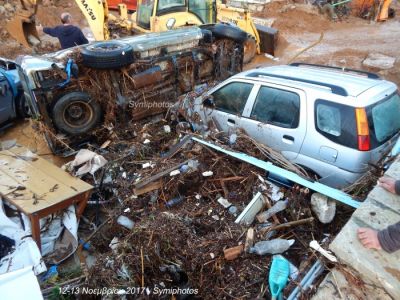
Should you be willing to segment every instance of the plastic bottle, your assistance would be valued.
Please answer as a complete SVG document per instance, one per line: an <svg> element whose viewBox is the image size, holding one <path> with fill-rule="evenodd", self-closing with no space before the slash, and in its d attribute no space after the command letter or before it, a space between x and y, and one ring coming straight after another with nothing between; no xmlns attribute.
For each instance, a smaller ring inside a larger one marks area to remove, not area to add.
<svg viewBox="0 0 400 300"><path fill-rule="evenodd" d="M257 220L261 223L263 223L265 222L271 217L277 213L286 209L288 201L289 200L283 200L281 201L277 201L271 208L266 211L262 213L257 216Z"/></svg>
<svg viewBox="0 0 400 300"><path fill-rule="evenodd" d="M272 254L277 254L285 252L287 250L294 244L295 240L275 239L268 241L263 241L257 242L254 246L250 248L250 253L254 253L259 255Z"/></svg>
<svg viewBox="0 0 400 300"><path fill-rule="evenodd" d="M166 207L169 208L170 208L180 203L184 200L184 197L183 196L179 196L177 197L176 197L170 200L166 203Z"/></svg>

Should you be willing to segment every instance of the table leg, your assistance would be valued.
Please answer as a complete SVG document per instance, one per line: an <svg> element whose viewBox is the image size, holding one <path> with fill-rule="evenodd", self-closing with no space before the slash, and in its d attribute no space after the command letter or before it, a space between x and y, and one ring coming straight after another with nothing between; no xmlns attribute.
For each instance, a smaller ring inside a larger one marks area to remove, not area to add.
<svg viewBox="0 0 400 300"><path fill-rule="evenodd" d="M40 219L38 215L36 214L31 214L30 217L31 223L32 237L36 242L38 246L40 253L41 251L41 246L40 227Z"/></svg>
<svg viewBox="0 0 400 300"><path fill-rule="evenodd" d="M88 199L89 199L90 193L91 192L85 192L79 196L79 200L77 203L76 215L78 220L80 220L79 219L83 213L86 207Z"/></svg>

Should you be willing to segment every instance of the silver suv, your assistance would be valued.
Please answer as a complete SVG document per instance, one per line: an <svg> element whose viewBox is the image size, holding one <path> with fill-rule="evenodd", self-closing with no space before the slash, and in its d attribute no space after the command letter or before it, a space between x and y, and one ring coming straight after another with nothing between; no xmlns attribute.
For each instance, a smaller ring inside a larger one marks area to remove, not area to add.
<svg viewBox="0 0 400 300"><path fill-rule="evenodd" d="M325 66L296 63L289 65L277 66L255 69L238 74L226 80L196 100L187 113L206 124L212 119L223 131L231 132L239 128L244 129L250 136L280 152L291 161L306 168L320 177L320 182L339 188L344 187L352 183L367 171L369 164L374 164L383 156L398 136L400 128L400 98L395 83L383 80L373 73Z"/></svg>

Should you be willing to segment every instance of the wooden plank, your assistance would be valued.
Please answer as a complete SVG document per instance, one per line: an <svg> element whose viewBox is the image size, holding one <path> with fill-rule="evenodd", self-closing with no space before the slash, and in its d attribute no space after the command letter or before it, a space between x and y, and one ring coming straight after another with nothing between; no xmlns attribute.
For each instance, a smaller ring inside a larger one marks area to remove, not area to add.
<svg viewBox="0 0 400 300"><path fill-rule="evenodd" d="M80 179L75 177L64 171L60 168L46 160L40 157L36 156L38 159L33 161L29 161L29 164L45 172L48 176L52 177L56 180L62 182L68 186L73 186L78 192L82 192L90 190L93 188L91 185ZM13 153L18 155L22 155L28 151L30 151L23 147L14 147L8 150Z"/></svg>
<svg viewBox="0 0 400 300"><path fill-rule="evenodd" d="M150 177L144 179L134 184L134 188L138 189L142 188L148 184L157 180L165 176L175 170L180 168L183 165L188 163L190 161L188 160L185 161L174 166L161 172L154 175Z"/></svg>
<svg viewBox="0 0 400 300"><path fill-rule="evenodd" d="M155 182L152 182L148 184L147 185L140 188L134 188L134 194L137 196L147 193L154 190L158 189L162 187L162 180L159 180Z"/></svg>

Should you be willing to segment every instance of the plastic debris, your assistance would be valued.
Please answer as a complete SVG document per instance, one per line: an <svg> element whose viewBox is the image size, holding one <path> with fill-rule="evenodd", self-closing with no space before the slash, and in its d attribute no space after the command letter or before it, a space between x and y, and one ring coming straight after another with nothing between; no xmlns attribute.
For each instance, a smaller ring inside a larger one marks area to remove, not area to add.
<svg viewBox="0 0 400 300"><path fill-rule="evenodd" d="M164 128L164 132L167 133L171 133L171 127L168 125L164 125L163 128Z"/></svg>
<svg viewBox="0 0 400 300"><path fill-rule="evenodd" d="M157 165L151 162L149 162L142 165L143 170L144 169L149 168L153 168Z"/></svg>
<svg viewBox="0 0 400 300"><path fill-rule="evenodd" d="M109 246L115 254L116 252L117 254L118 249L120 245L120 241L119 241L118 237L114 237L111 241L109 245Z"/></svg>
<svg viewBox="0 0 400 300"><path fill-rule="evenodd" d="M213 175L213 172L211 171L205 171L207 172L203 172L202 175L205 177L209 177Z"/></svg>
<svg viewBox="0 0 400 300"><path fill-rule="evenodd" d="M236 216L238 211L237 207L235 206L231 206L230 208L229 206L228 212L233 215Z"/></svg>
<svg viewBox="0 0 400 300"><path fill-rule="evenodd" d="M280 299L283 290L287 284L290 272L290 265L288 261L284 257L280 256L273 256L272 264L270 269L269 276L269 283L272 299Z"/></svg>
<svg viewBox="0 0 400 300"><path fill-rule="evenodd" d="M175 170L169 173L171 174L168 174L172 177L180 174L181 173L180 170Z"/></svg>
<svg viewBox="0 0 400 300"><path fill-rule="evenodd" d="M225 208L228 208L233 204L231 203L226 199L222 197L221 197L216 201L219 203Z"/></svg>
<svg viewBox="0 0 400 300"><path fill-rule="evenodd" d="M128 218L129 217L123 216L122 215L118 217L117 222L119 224L130 230L132 230L134 226L134 222Z"/></svg>
<svg viewBox="0 0 400 300"><path fill-rule="evenodd" d="M179 196L177 197L176 197L170 200L166 203L166 207L170 208L182 202L185 198L183 196Z"/></svg>
<svg viewBox="0 0 400 300"><path fill-rule="evenodd" d="M337 262L337 258L333 255L332 256L331 252L326 250L321 247L319 243L315 240L314 240L310 242L309 246L315 250L321 253L321 254L332 262Z"/></svg>
<svg viewBox="0 0 400 300"><path fill-rule="evenodd" d="M294 244L295 240L291 239L292 240L280 239L272 239L274 240L266 241L262 241L258 242L254 245L255 246L250 248L250 253L254 253L259 255L272 254L277 254L282 253L286 251Z"/></svg>
<svg viewBox="0 0 400 300"><path fill-rule="evenodd" d="M277 213L286 209L288 201L286 200L282 201L279 201L274 204L271 208L264 212L258 215L257 215L256 219L257 217L258 222L263 223L265 222L271 217Z"/></svg>
<svg viewBox="0 0 400 300"><path fill-rule="evenodd" d="M89 173L93 175L98 170L104 166L108 162L104 157L86 149L81 149L76 155L74 160L63 165L62 169L67 170L72 173L75 167L82 166L75 172L75 176L80 176Z"/></svg>

